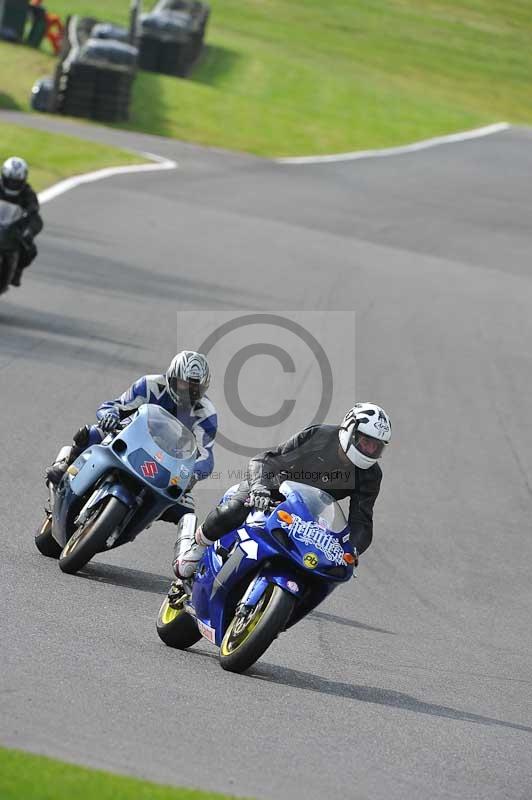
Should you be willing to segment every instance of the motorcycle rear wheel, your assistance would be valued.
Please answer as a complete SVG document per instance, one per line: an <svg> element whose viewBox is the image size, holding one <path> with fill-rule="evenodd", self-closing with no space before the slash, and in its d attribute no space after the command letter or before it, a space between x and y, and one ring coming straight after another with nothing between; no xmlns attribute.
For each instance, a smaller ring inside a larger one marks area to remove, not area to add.
<svg viewBox="0 0 532 800"><path fill-rule="evenodd" d="M221 667L226 670L239 673L243 672L253 665L265 652L279 633L285 629L296 602L295 598L274 584L270 584L257 603L244 618L235 615L227 630L221 645L219 659Z"/></svg>
<svg viewBox="0 0 532 800"><path fill-rule="evenodd" d="M34 540L37 548L41 554L47 557L58 559L62 550L61 546L56 542L51 533L52 525L51 515L47 514Z"/></svg>
<svg viewBox="0 0 532 800"><path fill-rule="evenodd" d="M94 516L84 525L75 532L63 549L59 557L59 565L61 570L68 574L74 574L87 564L97 553L106 550L106 541L116 529L128 512L127 507L114 496L105 501L98 508Z"/></svg>
<svg viewBox="0 0 532 800"><path fill-rule="evenodd" d="M196 643L201 639L201 635L198 629L195 621L184 609L182 603L171 605L167 596L161 606L157 620L157 632L161 640L169 647L180 649L187 649ZM183 595L183 602L186 596Z"/></svg>

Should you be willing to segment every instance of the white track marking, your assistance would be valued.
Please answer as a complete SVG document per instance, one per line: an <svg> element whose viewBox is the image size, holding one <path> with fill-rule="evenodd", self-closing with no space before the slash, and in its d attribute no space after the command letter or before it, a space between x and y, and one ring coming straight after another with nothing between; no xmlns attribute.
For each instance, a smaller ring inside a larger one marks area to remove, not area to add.
<svg viewBox="0 0 532 800"><path fill-rule="evenodd" d="M41 205L48 202L65 193L81 185L98 181L112 177L127 174L177 169L178 165L176 162L151 153L143 152L137 154L155 162L152 164L143 164L101 169L101 170L72 177L64 180L39 193L38 197Z"/></svg>
<svg viewBox="0 0 532 800"><path fill-rule="evenodd" d="M507 122L501 122L484 127L464 132L437 137L408 145L382 149L369 150L319 156L310 156L279 158L275 159L276 163L285 164L312 164L336 162L387 157L411 153L427 149L444 144L466 141L472 139L480 138L506 130L511 127Z"/></svg>

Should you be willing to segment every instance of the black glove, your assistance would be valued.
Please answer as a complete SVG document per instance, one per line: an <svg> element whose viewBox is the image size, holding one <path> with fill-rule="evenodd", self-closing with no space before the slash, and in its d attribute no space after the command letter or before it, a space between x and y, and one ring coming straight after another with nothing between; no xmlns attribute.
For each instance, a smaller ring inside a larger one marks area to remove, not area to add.
<svg viewBox="0 0 532 800"><path fill-rule="evenodd" d="M100 419L98 423L98 427L105 433L110 433L116 430L120 423L120 419L118 415L114 412L108 412Z"/></svg>
<svg viewBox="0 0 532 800"><path fill-rule="evenodd" d="M266 512L269 510L271 499L271 491L267 488L263 486L258 486L251 489L249 501L249 506L254 506L256 510Z"/></svg>

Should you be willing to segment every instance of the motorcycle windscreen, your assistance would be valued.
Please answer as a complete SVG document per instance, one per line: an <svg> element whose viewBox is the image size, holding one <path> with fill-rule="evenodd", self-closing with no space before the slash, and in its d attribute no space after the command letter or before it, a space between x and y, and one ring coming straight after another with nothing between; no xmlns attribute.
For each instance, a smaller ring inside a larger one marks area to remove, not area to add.
<svg viewBox="0 0 532 800"><path fill-rule="evenodd" d="M4 201L0 201L0 249L9 249L13 247L14 240L16 242L16 232L15 225L21 220L24 215L24 211L17 205Z"/></svg>
<svg viewBox="0 0 532 800"><path fill-rule="evenodd" d="M148 405L147 426L151 437L156 445L168 455L178 460L187 461L195 458L197 449L194 435L182 423L161 407L153 405Z"/></svg>
<svg viewBox="0 0 532 800"><path fill-rule="evenodd" d="M311 515L313 519L318 521L331 532L336 533L342 533L348 525L346 518L341 508L337 502L332 496L320 489L308 485L290 481L284 481L281 485L279 491L283 495L288 499L289 495L294 493L298 495L304 503Z"/></svg>

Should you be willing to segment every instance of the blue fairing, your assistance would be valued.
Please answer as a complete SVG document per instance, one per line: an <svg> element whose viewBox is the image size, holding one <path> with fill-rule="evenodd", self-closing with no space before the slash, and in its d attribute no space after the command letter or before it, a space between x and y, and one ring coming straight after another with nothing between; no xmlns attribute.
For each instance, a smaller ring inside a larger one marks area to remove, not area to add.
<svg viewBox="0 0 532 800"><path fill-rule="evenodd" d="M353 567L344 560L345 555L353 554L347 522L340 508L333 498L318 489L286 481L280 488L286 499L266 518L262 513L252 512L242 527L224 537L207 550L194 581L189 611L197 617L201 632L220 646L228 625L234 615L237 603L254 606L270 582L276 584L300 600L292 624L321 602L338 584L349 580L353 574ZM231 490L223 498L230 497Z"/></svg>
<svg viewBox="0 0 532 800"><path fill-rule="evenodd" d="M133 416L130 423L115 438L109 437L101 444L93 445L83 452L69 469L56 492L52 516L52 530L54 538L63 546L73 534L78 516L85 514L110 496L118 498L131 512L121 536L122 541L130 540L171 506L175 505L186 491L193 473L197 453L194 435L164 410L157 406L144 405Z"/></svg>
<svg viewBox="0 0 532 800"><path fill-rule="evenodd" d="M103 403L97 411L97 419L102 419L109 411L124 419L144 405L158 406L167 411L195 436L197 447L197 454L194 470L196 480L203 480L209 477L214 467L213 448L217 430L217 415L214 406L207 396L203 397L191 407L178 406L168 392L165 375L146 375L140 378L119 397Z"/></svg>

